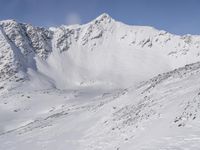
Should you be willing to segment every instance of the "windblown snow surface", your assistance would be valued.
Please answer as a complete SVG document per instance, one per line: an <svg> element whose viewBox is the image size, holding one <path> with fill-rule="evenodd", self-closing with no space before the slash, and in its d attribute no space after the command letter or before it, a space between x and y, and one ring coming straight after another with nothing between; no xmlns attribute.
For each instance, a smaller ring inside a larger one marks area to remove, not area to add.
<svg viewBox="0 0 200 150"><path fill-rule="evenodd" d="M130 26L114 20L108 14L103 14L87 24L46 28L35 27L29 24L19 23L13 20L0 21L0 150L117 150L200 150L200 145L200 41L200 36L190 35L179 36L167 32L144 26Z"/></svg>

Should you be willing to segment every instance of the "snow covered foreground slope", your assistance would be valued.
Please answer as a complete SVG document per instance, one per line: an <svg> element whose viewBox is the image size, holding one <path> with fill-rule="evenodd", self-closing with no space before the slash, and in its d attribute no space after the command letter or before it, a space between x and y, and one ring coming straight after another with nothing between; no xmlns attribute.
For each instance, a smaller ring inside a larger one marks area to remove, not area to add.
<svg viewBox="0 0 200 150"><path fill-rule="evenodd" d="M187 149L194 150L200 149L200 134L199 121L200 93L199 89L200 63L198 62L200 58L200 36L187 35L183 36L173 35L164 31L159 31L151 27L129 26L114 20L106 14L104 14L86 25L63 26L49 29L34 27L32 25L20 23L10 20L0 22L0 149L5 150L127 150L168 150L183 150Z"/></svg>
<svg viewBox="0 0 200 150"><path fill-rule="evenodd" d="M200 147L200 129L199 125L200 121L200 84L196 84L200 82L200 63L189 65L170 72L159 75L146 82L141 83L138 87L128 88L124 89L108 90L96 88L87 88L76 90L45 90L39 91L13 90L6 94L0 96L0 116L1 120L0 127L0 149L5 150L24 150L28 149L33 150L130 150L192 150L198 150Z"/></svg>

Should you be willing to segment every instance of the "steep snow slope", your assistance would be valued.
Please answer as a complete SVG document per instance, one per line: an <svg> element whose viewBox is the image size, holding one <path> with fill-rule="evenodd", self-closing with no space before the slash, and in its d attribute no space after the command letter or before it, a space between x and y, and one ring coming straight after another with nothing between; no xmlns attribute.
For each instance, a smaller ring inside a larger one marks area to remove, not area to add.
<svg viewBox="0 0 200 150"><path fill-rule="evenodd" d="M200 63L196 63L175 70L170 72L159 75L146 82L141 83L138 87L134 87L123 89L110 90L95 88L87 88L76 90L53 90L31 91L15 89L0 97L0 149L9 150L13 149L20 150L28 149L33 150L53 150L57 149L62 150L116 150L131 150L135 149L140 150L168 150L166 149L175 150L179 149L183 150L187 149L196 150L200 148L200 130L199 126L200 120L199 116L200 114L199 110L200 104L199 97L200 87L197 83L200 81L199 77L200 73Z"/></svg>
<svg viewBox="0 0 200 150"><path fill-rule="evenodd" d="M199 86L197 83L199 82L200 64L196 62L196 64L189 65L161 75L141 84L137 89L127 89L127 93L115 101L112 102L100 110L99 113L106 112L106 116L87 132L89 134L84 137L87 139L86 149L119 149L130 150L134 149L151 150L159 149L186 150L184 149L196 150L200 148L200 140L199 135L200 131L199 124L200 120L199 116L200 114L199 109L200 105L199 92ZM112 112L109 110L114 109Z"/></svg>
<svg viewBox="0 0 200 150"><path fill-rule="evenodd" d="M1 61L0 66L1 74L1 82L8 79L11 81L20 81L28 80L32 83L30 88L50 88L55 87L60 89L73 88L78 86L99 85L109 86L110 88L125 86L129 86L143 80L150 78L159 73L165 72L175 68L199 61L200 49L200 37L188 35L183 36L173 35L165 31L160 31L151 27L141 26L129 26L116 21L106 14L103 14L89 23L84 25L63 26L55 28L46 29L32 26L32 25L20 23L10 20L0 22L1 31L0 48Z"/></svg>
<svg viewBox="0 0 200 150"><path fill-rule="evenodd" d="M15 82L14 83L19 82L23 82L23 81L28 79L27 73L29 68L33 70L37 70L36 62L35 61L35 57L38 56L41 58L46 58L49 53L48 51L51 50L49 42L47 41L49 37L46 30L41 28L35 28L30 25L29 25L18 23L12 20L8 20L6 21L1 21L0 24L0 59L1 63L0 64L0 82L2 85L2 90L5 86L5 84L7 84L11 82L11 87L13 86L13 81Z"/></svg>

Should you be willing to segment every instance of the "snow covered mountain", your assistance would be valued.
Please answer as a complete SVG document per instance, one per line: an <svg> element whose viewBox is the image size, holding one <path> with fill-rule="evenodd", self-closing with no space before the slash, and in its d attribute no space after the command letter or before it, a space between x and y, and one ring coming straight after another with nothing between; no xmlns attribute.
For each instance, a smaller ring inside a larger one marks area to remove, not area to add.
<svg viewBox="0 0 200 150"><path fill-rule="evenodd" d="M200 57L200 36L193 36L189 35L181 36L171 34L165 31L160 31L151 27L141 26L129 26L116 21L106 14L103 14L89 23L84 25L63 26L55 28L54 27L47 29L38 27L34 27L30 24L18 23L12 20L0 21L0 70L1 78L0 82L6 80L19 82L27 80L35 81L31 88L37 88L43 86L44 88L51 87L62 89L70 88L76 86L80 86L100 84L112 87L132 85L136 82L148 79L159 73L165 72L175 68L199 61Z"/></svg>
<svg viewBox="0 0 200 150"><path fill-rule="evenodd" d="M5 150L127 150L183 150L187 149L194 150L200 149L200 111L200 87L198 83L200 79L200 36L194 35L188 35L180 36L145 26L130 26L114 20L108 14L103 14L87 24L46 28L36 27L29 24L19 23L13 20L0 21L0 149Z"/></svg>

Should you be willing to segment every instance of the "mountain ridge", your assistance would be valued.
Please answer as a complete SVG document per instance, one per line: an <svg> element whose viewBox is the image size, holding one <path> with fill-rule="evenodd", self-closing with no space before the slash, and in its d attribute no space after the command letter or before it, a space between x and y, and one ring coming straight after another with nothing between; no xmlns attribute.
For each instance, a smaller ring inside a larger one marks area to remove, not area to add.
<svg viewBox="0 0 200 150"><path fill-rule="evenodd" d="M1 45L0 50L6 52L0 52L2 59L8 57L9 62L0 64L1 75L3 80L11 79L12 75L17 81L32 77L29 72L36 72L33 74L40 74L34 79L40 80L39 78L47 77L51 79L50 85L54 87L63 88L80 85L104 82L106 84L113 86L119 84L118 80L123 79L126 85L129 81L128 80L135 81L133 80L141 81L160 73L168 71L175 68L199 61L200 51L200 36L184 35L185 36L174 35L168 32L162 30L160 31L152 27L144 26L130 26L114 20L107 14L103 14L85 25L77 25L54 27L48 29L40 27L35 27L29 24L21 23L11 20L0 21L1 33ZM142 71L145 74L150 73L146 65L150 65L158 71L146 77L139 78L140 75L130 70L138 70L138 64L142 65ZM115 78L104 77L105 74L111 74ZM9 46L12 53L11 55L7 49ZM65 76L65 73L69 75L68 80ZM21 74L17 76L14 72ZM131 78L126 81L125 78ZM46 70L48 67L51 71ZM101 63L103 59L105 63ZM136 65L132 65L135 61ZM74 84L70 82L74 80ZM160 57L161 59L155 60ZM130 77L132 76L137 78Z"/></svg>

